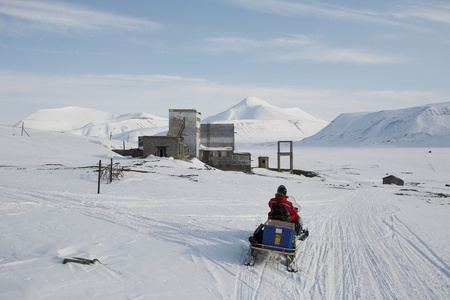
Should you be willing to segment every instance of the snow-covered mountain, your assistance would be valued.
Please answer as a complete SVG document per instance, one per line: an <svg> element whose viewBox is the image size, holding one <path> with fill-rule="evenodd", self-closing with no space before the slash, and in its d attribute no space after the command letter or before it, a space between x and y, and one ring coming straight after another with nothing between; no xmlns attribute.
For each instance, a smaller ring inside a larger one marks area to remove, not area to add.
<svg viewBox="0 0 450 300"><path fill-rule="evenodd" d="M233 123L235 127L235 143L257 143L274 142L280 140L289 140L298 141L304 145L321 146L374 146L378 145L393 146L405 146L450 147L450 102L431 104L411 108L373 112L345 113L340 115L330 123L316 118L297 108L280 108L255 97L249 97L225 111L204 119L202 123ZM88 108L76 107L67 107L56 109L42 109L23 120L26 128L62 132L95 137L111 137L116 140L137 143L138 136L166 134L168 128L168 119L163 118L144 113L117 115ZM21 120L16 126L21 125Z"/></svg>
<svg viewBox="0 0 450 300"><path fill-rule="evenodd" d="M227 110L213 116L207 118L202 122L209 123L234 123L236 134L235 138L237 143L254 143L271 142L279 140L291 140L298 141L306 137L313 135L326 126L328 122L319 119L312 116L298 108L281 108L270 104L256 97L247 97L237 104Z"/></svg>
<svg viewBox="0 0 450 300"><path fill-rule="evenodd" d="M300 142L307 145L338 146L360 146L383 145L408 146L450 147L450 102L444 102L403 109L389 110L376 112L356 113L349 113L341 114L326 127L316 134Z"/></svg>
<svg viewBox="0 0 450 300"><path fill-rule="evenodd" d="M104 137L111 137L117 140L137 141L137 137L143 135L153 135L164 134L168 129L168 119L157 117L146 113L117 115L92 109L72 106L58 109L42 109L16 124L17 127L24 121L27 128L70 133L87 136ZM280 108L255 97L248 97L238 104L223 112L205 119L202 123L235 123L236 143L254 143L271 142L279 140L291 140L298 141L317 132L328 124L328 122L318 119L297 108Z"/></svg>
<svg viewBox="0 0 450 300"><path fill-rule="evenodd" d="M42 109L33 114L16 124L15 126L19 126L24 122L26 127L34 129L61 132L70 133L87 136L104 137L112 137L119 140L129 139L133 139L137 140L137 137L141 135L154 135L167 130L168 124L168 119L163 118L144 113L126 114L121 115L113 114L93 109L74 106L54 109Z"/></svg>

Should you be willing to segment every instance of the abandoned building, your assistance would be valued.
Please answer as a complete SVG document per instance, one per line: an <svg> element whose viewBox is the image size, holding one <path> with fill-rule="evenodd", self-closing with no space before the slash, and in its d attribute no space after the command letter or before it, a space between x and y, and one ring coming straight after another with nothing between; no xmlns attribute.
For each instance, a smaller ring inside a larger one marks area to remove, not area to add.
<svg viewBox="0 0 450 300"><path fill-rule="evenodd" d="M169 124L170 124L169 130L166 136L142 136L138 137L138 147L142 152L142 156L145 157L152 155L162 157L172 157L176 159L188 159L190 156L190 148L185 144L185 140L182 134L185 128L186 118L174 117Z"/></svg>
<svg viewBox="0 0 450 300"><path fill-rule="evenodd" d="M184 159L197 158L206 164L222 170L231 170L247 172L251 172L251 157L250 153L239 153L235 151L234 124L200 124L201 120L201 114L193 109L169 109L169 130L166 136L139 136L139 148L142 152L142 156L145 157L152 155L163 157L172 157L176 159Z"/></svg>
<svg viewBox="0 0 450 300"><path fill-rule="evenodd" d="M404 185L404 181L401 179L393 175L390 175L383 178L383 184L393 184L397 185L402 186Z"/></svg>
<svg viewBox="0 0 450 300"><path fill-rule="evenodd" d="M258 167L261 168L269 169L269 157L267 156L261 156L259 157L258 158Z"/></svg>
<svg viewBox="0 0 450 300"><path fill-rule="evenodd" d="M142 149L142 157L146 157L152 155L162 157L172 157L176 159L184 160L189 158L189 149L184 143L184 139L181 137L155 136L140 136L138 141L139 149Z"/></svg>
<svg viewBox="0 0 450 300"><path fill-rule="evenodd" d="M169 131L168 136L172 136L176 135L181 137L184 139L184 143L189 149L189 158L199 158L200 138L200 131L201 113L196 111L195 109L169 109ZM182 122L184 119L184 124L182 128L175 124ZM178 132L169 135L172 129Z"/></svg>
<svg viewBox="0 0 450 300"><path fill-rule="evenodd" d="M246 172L251 172L251 157L250 153L240 153L235 151L234 124L208 124L201 124L201 146L199 159L204 163L222 170L234 170Z"/></svg>

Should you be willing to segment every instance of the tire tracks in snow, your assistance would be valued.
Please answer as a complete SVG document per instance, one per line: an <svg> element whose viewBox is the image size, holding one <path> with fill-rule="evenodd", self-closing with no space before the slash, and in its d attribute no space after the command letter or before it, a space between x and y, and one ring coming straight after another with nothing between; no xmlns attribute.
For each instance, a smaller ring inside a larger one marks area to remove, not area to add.
<svg viewBox="0 0 450 300"><path fill-rule="evenodd" d="M151 213L152 205L142 208L134 206L131 211L121 199L113 200L107 199L103 196L98 197L87 195L82 195L57 191L45 191L21 189L7 187L3 188L3 197L14 201L4 201L13 207L22 209L25 205L32 209L38 206L53 210L53 209L77 213L129 228L139 233L147 235L157 239L187 247L190 259L196 267L209 273L211 278L215 278L214 285L207 288L212 295L221 295L226 298L231 298L229 288L222 276L235 277L236 262L220 259L228 256L228 252L235 242L233 237L228 236L227 230L216 235L215 227L210 227L207 221L207 228L201 226L205 222L197 223L196 218L205 218L209 220L211 216L197 215L192 218L188 215L182 215L160 214L155 216ZM220 217L233 219L233 216L221 215L213 215L213 219ZM212 249L223 251L223 256L210 250ZM223 225L213 225L223 230ZM227 246L217 248L217 245ZM243 216L235 216L239 219Z"/></svg>
<svg viewBox="0 0 450 300"><path fill-rule="evenodd" d="M301 272L295 273L291 273L287 271L286 262L286 256L275 253L265 252L260 252L257 258L254 266L244 266L243 264L245 255L243 255L240 268L237 273L235 283L235 291L233 299L247 299L251 300L278 299L282 300L287 299L308 299L300 288ZM297 251L302 251L302 245ZM248 248L246 248L243 253L247 252Z"/></svg>
<svg viewBox="0 0 450 300"><path fill-rule="evenodd" d="M76 199L81 195L56 191L52 192L46 191L19 189L6 187L2 190L3 196L13 199L21 199L18 203L12 205L18 205L22 206L26 201L35 205L40 205L78 213L91 217L127 227L136 231L159 239L178 244L185 245L212 243L219 240L218 238L211 238L205 239L207 234L205 229L191 222L185 223L178 221L168 221L168 215L151 216L141 212L134 212L122 205L116 206L117 202L107 203L102 201L105 199L94 200L83 195L81 200ZM178 218L178 215L170 215L171 220Z"/></svg>
<svg viewBox="0 0 450 300"><path fill-rule="evenodd" d="M397 216L398 208L390 204L387 198L392 197L387 191L379 189L338 190L336 198L319 204L307 225L310 230L310 237L300 246L296 258L300 271L296 273L287 273L284 257L274 254L262 254L254 267L237 266L231 262L218 261L219 255L210 253L202 248L224 240L219 237L211 237L207 228L203 228L195 223L185 223L187 215L180 222L176 216L167 220L164 216L144 215L145 211L130 211L119 201L106 202L105 198L97 199L93 196L69 193L21 189L2 186L3 197L15 200L10 202L4 201L4 209L19 207L28 210L34 209L37 205L79 213L130 228L138 232L163 240L188 246L193 252L192 260L209 271L212 276L217 276L217 288L222 295L227 295L221 277L223 272L236 276L234 289L231 293L235 299L384 299L448 299L450 295L450 273L449 266L432 249L426 242L414 233L413 229Z"/></svg>
<svg viewBox="0 0 450 300"><path fill-rule="evenodd" d="M363 190L349 191L338 197L335 202L324 208L322 214L316 217L316 223L311 225L310 247L299 259L305 280L301 280L302 290L310 292L307 298L340 299L443 299L449 297L449 267L395 215L399 209L383 200L391 195L382 190Z"/></svg>

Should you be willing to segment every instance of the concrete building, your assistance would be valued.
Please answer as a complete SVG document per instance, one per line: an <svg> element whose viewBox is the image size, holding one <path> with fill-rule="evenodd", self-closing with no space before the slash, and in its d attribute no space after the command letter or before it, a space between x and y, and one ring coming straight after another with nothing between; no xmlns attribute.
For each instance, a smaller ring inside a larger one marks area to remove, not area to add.
<svg viewBox="0 0 450 300"><path fill-rule="evenodd" d="M139 145L139 149L142 149L142 157L147 157L151 155L162 157L172 157L176 159L184 160L189 158L189 148L185 145L182 137L153 136L140 136L138 141Z"/></svg>
<svg viewBox="0 0 450 300"><path fill-rule="evenodd" d="M185 128L185 118L174 118L171 123L169 130L166 136L142 136L138 137L138 149L142 151L142 156L146 157L150 155L153 155L161 157L172 157L176 159L184 160L189 158L189 147L185 145L184 138L181 136Z"/></svg>
<svg viewBox="0 0 450 300"><path fill-rule="evenodd" d="M223 170L228 171L240 171L248 173L252 172L251 171L251 153L241 153L233 151L230 149L225 150L213 149L201 149L201 155L200 160L206 164L213 167Z"/></svg>
<svg viewBox="0 0 450 300"><path fill-rule="evenodd" d="M234 124L201 124L201 139L200 160L210 166L223 170L230 170L246 172L251 172L251 157L250 153L239 153L235 151Z"/></svg>
<svg viewBox="0 0 450 300"><path fill-rule="evenodd" d="M235 141L234 128L234 124L211 124L201 124L200 130L201 138L201 145L208 148L215 147L230 147L234 150Z"/></svg>
<svg viewBox="0 0 450 300"><path fill-rule="evenodd" d="M200 131L201 113L196 111L195 109L169 109L169 128L172 128L172 124L178 119L184 119L184 128L181 135L184 139L184 143L189 147L189 158L199 158L200 140Z"/></svg>
<svg viewBox="0 0 450 300"><path fill-rule="evenodd" d="M144 157L151 155L163 157L172 157L176 159L184 159L197 158L208 165L223 170L230 170L247 172L251 172L251 157L250 153L243 153L235 152L235 139L234 124L201 124L201 114L193 109L169 109L169 130L166 136L143 136L139 137L139 149Z"/></svg>

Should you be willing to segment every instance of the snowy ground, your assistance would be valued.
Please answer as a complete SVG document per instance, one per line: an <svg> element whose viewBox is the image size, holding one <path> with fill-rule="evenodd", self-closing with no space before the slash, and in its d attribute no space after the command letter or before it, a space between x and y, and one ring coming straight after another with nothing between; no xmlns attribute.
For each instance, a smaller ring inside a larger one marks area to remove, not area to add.
<svg viewBox="0 0 450 300"><path fill-rule="evenodd" d="M100 159L106 164L113 155L98 139L64 134L33 131L30 137L20 135L20 129L0 126L0 186L0 299L450 299L450 152L448 148L425 149L369 148L295 148L294 164L296 168L318 172L321 177L311 178L256 169L257 175L212 170L195 160L186 162L153 157L143 160L114 157L114 161L129 169L121 180L101 185L101 193L97 195L97 174L93 169ZM301 214L311 236L301 245L297 257L299 273L287 273L284 257L273 254L262 255L254 267L242 266L248 247L247 238L267 215L267 203L279 184L283 184L302 206ZM270 167L276 167L276 146L241 146L241 151L250 151L254 160L259 156L270 156ZM63 259L75 256L100 260L100 265L62 264ZM382 179L387 173L402 177L407 184L403 187L382 185Z"/></svg>

